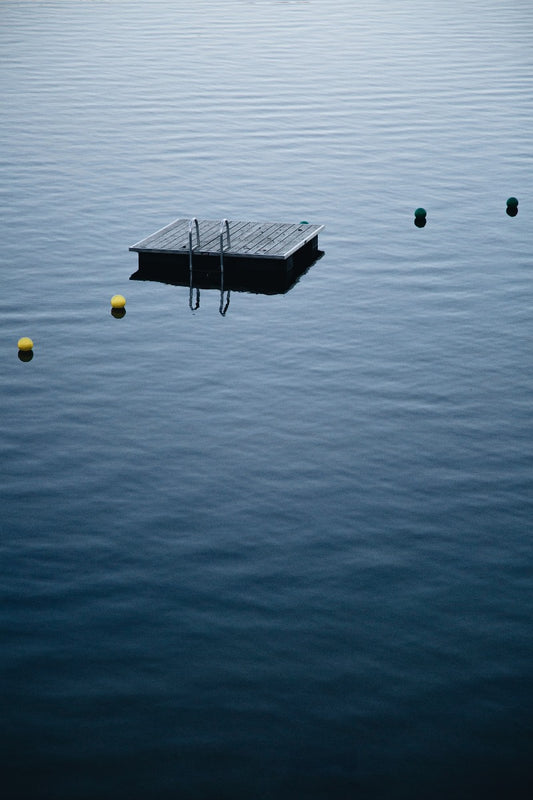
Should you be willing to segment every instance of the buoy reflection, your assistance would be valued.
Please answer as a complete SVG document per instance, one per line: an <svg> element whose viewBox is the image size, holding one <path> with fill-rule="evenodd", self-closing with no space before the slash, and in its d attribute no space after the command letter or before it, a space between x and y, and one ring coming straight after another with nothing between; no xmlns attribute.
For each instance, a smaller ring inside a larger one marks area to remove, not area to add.
<svg viewBox="0 0 533 800"><path fill-rule="evenodd" d="M519 202L516 197L512 196L507 199L506 204L506 212L508 216L514 217L517 215Z"/></svg>
<svg viewBox="0 0 533 800"><path fill-rule="evenodd" d="M414 212L414 223L416 227L422 228L425 226L427 213L423 207L418 207Z"/></svg>

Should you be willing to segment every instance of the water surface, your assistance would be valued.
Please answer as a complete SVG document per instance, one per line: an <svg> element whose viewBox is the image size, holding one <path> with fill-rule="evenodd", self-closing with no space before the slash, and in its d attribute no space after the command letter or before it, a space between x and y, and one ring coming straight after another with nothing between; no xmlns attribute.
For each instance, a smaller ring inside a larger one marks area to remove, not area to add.
<svg viewBox="0 0 533 800"><path fill-rule="evenodd" d="M0 9L2 254L0 279L1 463L2 784L12 800L156 798L466 798L531 796L531 544L533 441L531 138L533 82L533 9L529 2L296 2L65 2L3 2ZM189 287L129 280L138 263L127 247L175 218L193 217L323 222L322 257L286 294L233 293L222 317L218 290L201 290L198 310L189 308ZM36 342L31 362L17 359L17 339L26 334ZM128 299L124 318L112 318L108 299L119 291ZM422 205L428 212L425 228L414 227L413 210ZM505 214L510 194L521 201L515 218Z"/></svg>

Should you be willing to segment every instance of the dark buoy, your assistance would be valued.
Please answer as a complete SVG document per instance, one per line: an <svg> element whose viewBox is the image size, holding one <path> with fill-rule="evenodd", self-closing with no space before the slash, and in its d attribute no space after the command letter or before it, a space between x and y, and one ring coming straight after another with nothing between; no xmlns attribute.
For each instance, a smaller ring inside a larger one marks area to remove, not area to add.
<svg viewBox="0 0 533 800"><path fill-rule="evenodd" d="M420 207L415 210L414 214L415 220L414 218L414 223L416 226L421 228L425 226L426 222L426 217L427 213L425 209Z"/></svg>
<svg viewBox="0 0 533 800"><path fill-rule="evenodd" d="M123 318L126 314L126 310L124 307L118 308L113 307L112 309L111 307L111 314L114 318L119 319Z"/></svg>
<svg viewBox="0 0 533 800"><path fill-rule="evenodd" d="M506 202L507 207L506 212L509 216L513 217L517 215L518 211L518 206L519 202L516 197L509 197Z"/></svg>

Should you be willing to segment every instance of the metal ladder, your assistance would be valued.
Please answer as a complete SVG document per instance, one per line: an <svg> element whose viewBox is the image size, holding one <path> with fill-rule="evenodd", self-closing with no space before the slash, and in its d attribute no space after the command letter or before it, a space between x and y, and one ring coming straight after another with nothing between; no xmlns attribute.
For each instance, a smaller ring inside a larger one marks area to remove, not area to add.
<svg viewBox="0 0 533 800"><path fill-rule="evenodd" d="M224 229L226 230L227 250L231 248L229 221L225 218L221 221L219 232L220 254L221 284L221 292L219 309L220 315L225 316L229 306L230 298L230 290L224 291L223 281L224 271ZM196 247L200 248L200 239L199 220L195 217L190 220L188 232L189 256L190 281L189 304L191 310L198 310L200 303L200 291L196 287L196 300L193 306L193 294L194 290L193 283L193 224L196 229ZM226 300L224 300L224 294L226 294Z"/></svg>
<svg viewBox="0 0 533 800"><path fill-rule="evenodd" d="M224 254L224 227L226 231L227 249L228 251L231 246L229 222L225 217L221 222L219 232L220 254L220 263L221 269L223 272L224 264L223 258ZM196 231L196 247L200 248L200 236L199 223L198 219L195 217L190 220L188 232L189 258L189 265L192 270L193 245L193 225L195 225Z"/></svg>

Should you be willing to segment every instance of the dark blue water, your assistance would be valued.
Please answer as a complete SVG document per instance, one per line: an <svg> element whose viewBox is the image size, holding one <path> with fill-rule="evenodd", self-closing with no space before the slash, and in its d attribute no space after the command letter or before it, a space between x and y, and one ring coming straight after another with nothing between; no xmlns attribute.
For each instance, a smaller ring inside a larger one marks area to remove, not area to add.
<svg viewBox="0 0 533 800"><path fill-rule="evenodd" d="M0 7L0 189L2 201L0 294L1 447L1 789L7 800L370 798L530 797L533 747L532 700L533 336L532 187L533 7L528 1L309 2L66 2L3 2ZM190 311L188 287L128 280L138 263L128 246L179 216L325 223L319 244L326 254L284 295L232 292L226 315L219 314L220 292L202 289L199 309ZM111 317L109 298L119 291L128 299L124 318ZM34 358L23 363L16 352L21 335L34 339ZM413 210L427 208L426 227L414 227ZM519 198L518 215L505 214L509 195Z"/></svg>

